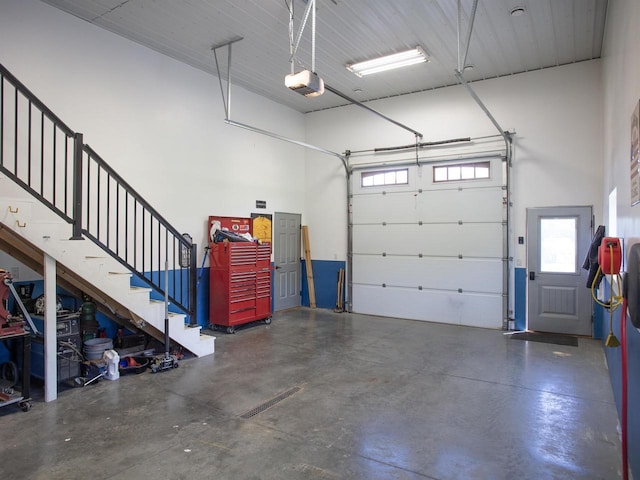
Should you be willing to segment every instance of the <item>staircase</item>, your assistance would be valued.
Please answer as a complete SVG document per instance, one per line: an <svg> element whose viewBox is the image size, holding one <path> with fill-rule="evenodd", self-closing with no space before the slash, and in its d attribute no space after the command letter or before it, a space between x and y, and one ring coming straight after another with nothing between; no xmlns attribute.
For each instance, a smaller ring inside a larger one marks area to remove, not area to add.
<svg viewBox="0 0 640 480"><path fill-rule="evenodd" d="M0 64L0 248L28 267L42 274L45 253L57 261L57 284L76 295L83 292L91 296L101 312L113 320L134 330L139 329L164 342L165 305L163 300L167 294L170 302L169 329L171 341L198 356L214 353L214 337L203 335L197 322L196 299L196 245L177 231L93 150L83 143L82 135L72 131L31 92Z"/></svg>

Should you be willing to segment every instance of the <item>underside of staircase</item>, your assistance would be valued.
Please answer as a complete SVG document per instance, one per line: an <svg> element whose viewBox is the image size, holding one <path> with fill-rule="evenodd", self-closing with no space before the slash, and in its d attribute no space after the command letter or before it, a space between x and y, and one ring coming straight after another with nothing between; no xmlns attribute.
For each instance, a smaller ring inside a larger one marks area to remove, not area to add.
<svg viewBox="0 0 640 480"><path fill-rule="evenodd" d="M0 248L21 263L42 275L45 253L57 261L57 284L79 298L83 292L92 297L101 312L113 321L134 331L140 330L163 342L165 309L164 303L150 298L151 289L131 285L132 273L128 271L118 262L89 240L71 240L71 226L56 216L46 207L31 199L29 195L5 176L0 176ZM182 347L199 357L213 353L215 349L215 337L201 334L201 327L185 324L185 314L169 312L170 336L173 343Z"/></svg>

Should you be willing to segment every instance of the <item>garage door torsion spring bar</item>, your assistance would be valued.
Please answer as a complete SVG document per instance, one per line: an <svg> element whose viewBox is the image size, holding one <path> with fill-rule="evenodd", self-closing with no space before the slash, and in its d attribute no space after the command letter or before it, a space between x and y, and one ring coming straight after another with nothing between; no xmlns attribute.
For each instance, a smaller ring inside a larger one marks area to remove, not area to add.
<svg viewBox="0 0 640 480"><path fill-rule="evenodd" d="M422 148L442 145L454 143L470 142L472 138L468 137L454 139L430 142L421 142L413 144L391 147L382 147L374 148L372 152L376 153L390 151L403 150L417 148Z"/></svg>

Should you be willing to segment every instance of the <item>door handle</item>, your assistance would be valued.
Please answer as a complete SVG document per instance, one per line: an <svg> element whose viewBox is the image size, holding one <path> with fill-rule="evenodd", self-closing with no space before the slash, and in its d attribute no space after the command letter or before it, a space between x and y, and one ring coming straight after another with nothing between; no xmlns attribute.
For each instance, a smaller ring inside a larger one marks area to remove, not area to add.
<svg viewBox="0 0 640 480"><path fill-rule="evenodd" d="M535 280L535 273L534 271L530 271L529 274L529 280Z"/></svg>
<svg viewBox="0 0 640 480"><path fill-rule="evenodd" d="M276 265L275 268L276 270L281 268L281 267Z"/></svg>

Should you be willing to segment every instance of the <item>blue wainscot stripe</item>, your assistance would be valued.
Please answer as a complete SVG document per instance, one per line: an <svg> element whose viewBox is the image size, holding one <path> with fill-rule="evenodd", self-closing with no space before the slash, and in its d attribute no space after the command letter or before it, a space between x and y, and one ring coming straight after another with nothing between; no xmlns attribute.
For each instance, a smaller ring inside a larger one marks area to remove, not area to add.
<svg viewBox="0 0 640 480"><path fill-rule="evenodd" d="M338 273L340 268L345 268L345 261L316 260L312 260L312 265L316 303L316 307L321 308L331 309L335 308L337 301L337 291ZM301 301L303 306L310 306L309 298L307 277L306 264L305 260L302 260L302 294ZM343 303L344 301L344 294L345 288L343 288Z"/></svg>
<svg viewBox="0 0 640 480"><path fill-rule="evenodd" d="M515 268L514 276L515 284L514 314L515 326L515 330L526 330L526 317L527 303L526 295L527 279L526 268Z"/></svg>

